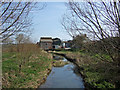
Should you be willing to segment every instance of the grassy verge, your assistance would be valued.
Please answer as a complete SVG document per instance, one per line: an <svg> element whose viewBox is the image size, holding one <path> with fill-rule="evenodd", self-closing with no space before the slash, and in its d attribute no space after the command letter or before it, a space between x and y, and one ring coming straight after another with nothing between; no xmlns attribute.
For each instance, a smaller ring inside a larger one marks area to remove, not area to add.
<svg viewBox="0 0 120 90"><path fill-rule="evenodd" d="M80 69L81 74L84 76L84 80L85 82L86 88L120 88L120 68L116 66L112 60L110 59L108 55L102 55L104 59L104 60L101 59L100 54L95 54L91 55L88 53L83 52L79 51L75 52L69 51L60 51L57 53L61 53L66 54L67 57L71 58L76 60L76 63L83 69Z"/></svg>
<svg viewBox="0 0 120 90"><path fill-rule="evenodd" d="M69 63L68 61L58 60L59 61L54 61L53 64L54 67L61 67Z"/></svg>
<svg viewBox="0 0 120 90"><path fill-rule="evenodd" d="M21 66L21 70L19 70L19 59L17 57L17 53L13 52L5 52L4 54L3 52L2 61L3 59L2 64L2 72L3 70L2 74L3 74L2 80L2 84L3 88L37 88L41 83L45 81L45 79L47 76L47 75L50 71L52 67L52 59L50 59L46 56L45 58L45 55L37 54L32 54L29 60L25 64Z"/></svg>

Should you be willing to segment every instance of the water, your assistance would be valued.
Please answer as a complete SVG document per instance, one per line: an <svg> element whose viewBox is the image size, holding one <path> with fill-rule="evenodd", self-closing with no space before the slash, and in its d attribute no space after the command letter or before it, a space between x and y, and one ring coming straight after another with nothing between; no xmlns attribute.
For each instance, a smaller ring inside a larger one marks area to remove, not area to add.
<svg viewBox="0 0 120 90"><path fill-rule="evenodd" d="M71 63L69 64L68 64L62 67L53 67L51 72L47 78L44 84L41 85L40 88L84 88L84 85L82 77L80 75L76 70L77 67L73 64ZM63 61L67 61L64 57Z"/></svg>
<svg viewBox="0 0 120 90"><path fill-rule="evenodd" d="M53 55L53 59L58 60L62 60L65 59L61 56L57 55Z"/></svg>

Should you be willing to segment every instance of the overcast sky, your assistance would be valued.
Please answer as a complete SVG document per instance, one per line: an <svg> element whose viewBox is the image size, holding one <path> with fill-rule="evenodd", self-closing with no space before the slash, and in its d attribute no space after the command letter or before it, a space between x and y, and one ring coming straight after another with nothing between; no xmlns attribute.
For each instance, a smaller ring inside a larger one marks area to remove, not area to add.
<svg viewBox="0 0 120 90"><path fill-rule="evenodd" d="M66 11L67 8L66 7L64 2L46 2L47 6L44 9L33 13L33 27L34 29L32 33L32 37L31 37L34 42L36 42L40 40L40 37L46 36L55 38L56 37L61 39L62 40L70 40L71 38L68 34L62 27L61 23L60 22L62 18L62 17Z"/></svg>

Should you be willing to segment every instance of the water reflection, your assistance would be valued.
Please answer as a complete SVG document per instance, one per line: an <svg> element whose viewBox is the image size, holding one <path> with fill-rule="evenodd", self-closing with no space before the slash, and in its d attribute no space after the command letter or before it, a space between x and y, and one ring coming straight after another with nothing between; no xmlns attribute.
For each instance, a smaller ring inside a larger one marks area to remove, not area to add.
<svg viewBox="0 0 120 90"><path fill-rule="evenodd" d="M71 63L69 64L68 64L62 67L53 67L51 72L47 78L46 82L39 87L41 88L84 88L83 80L80 75L77 71L77 67L73 64ZM68 61L64 58L63 59L64 61Z"/></svg>

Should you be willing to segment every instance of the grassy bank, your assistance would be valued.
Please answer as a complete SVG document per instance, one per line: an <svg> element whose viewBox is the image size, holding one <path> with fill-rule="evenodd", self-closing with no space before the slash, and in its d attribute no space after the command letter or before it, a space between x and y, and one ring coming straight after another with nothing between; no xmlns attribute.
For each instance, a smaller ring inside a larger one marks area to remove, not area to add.
<svg viewBox="0 0 120 90"><path fill-rule="evenodd" d="M67 64L69 64L69 62L67 61L59 60L57 61L53 61L53 66L56 67L61 67Z"/></svg>
<svg viewBox="0 0 120 90"><path fill-rule="evenodd" d="M51 70L52 66L52 62L51 55L39 49L38 50L38 51L31 51L33 52L28 55L29 51L30 52L30 48L28 53L25 50L25 48L23 52L18 52L14 51L10 52L9 51L5 52L2 53L2 87L5 88L36 88L41 85L40 84L44 82L48 74ZM36 48L32 49L34 50Z"/></svg>
<svg viewBox="0 0 120 90"><path fill-rule="evenodd" d="M21 71L19 71L19 67L18 60L16 57L16 53L3 53L3 60L2 64L3 68L2 66L3 76L3 88L29 88L27 87L35 88L39 86L41 82L42 83L43 82L50 70L52 66L51 61L52 63L52 60L45 57L39 56L40 55L36 56L32 56L30 60L26 64L22 66Z"/></svg>
<svg viewBox="0 0 120 90"><path fill-rule="evenodd" d="M105 58L104 60L101 59L99 54L90 55L89 53L85 53L80 51L75 52L67 51L61 51L57 53L62 53L66 54L66 56L73 59L73 60L75 59L77 64L81 67L80 69L80 73L84 76L84 80L85 82L86 88L120 88L120 68L114 64L114 62L108 57L110 56L104 55L104 59ZM106 58L108 60L105 60Z"/></svg>

